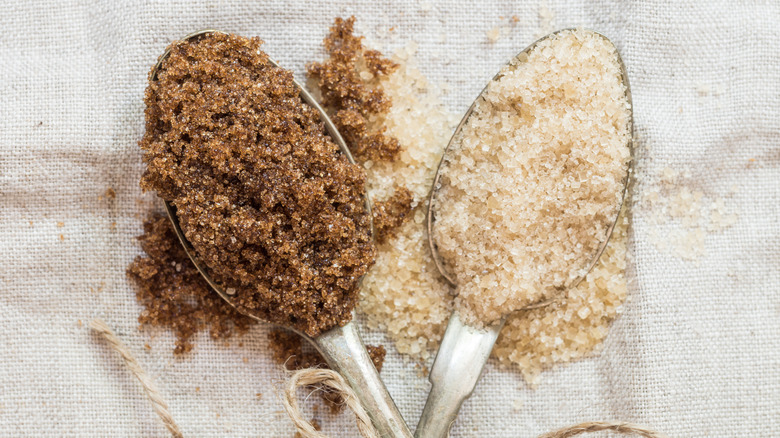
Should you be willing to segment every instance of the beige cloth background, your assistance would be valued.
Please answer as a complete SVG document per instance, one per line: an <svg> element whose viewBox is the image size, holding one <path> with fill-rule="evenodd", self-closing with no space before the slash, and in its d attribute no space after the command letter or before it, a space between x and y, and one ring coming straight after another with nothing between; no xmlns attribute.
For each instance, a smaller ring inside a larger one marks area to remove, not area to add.
<svg viewBox="0 0 780 438"><path fill-rule="evenodd" d="M165 437L164 429L120 360L90 333L85 323L98 316L112 325L159 384L185 434L194 437L292 437L293 431L273 388L283 377L265 350L267 327L257 327L243 339L243 347L216 345L204 334L193 353L176 360L170 334L137 331L138 304L123 270L140 251L134 237L140 233L142 217L159 205L152 195L142 195L137 183L142 169L137 141L143 132L142 97L148 70L170 41L198 29L213 28L266 38L268 53L301 75L305 62L322 57L320 42L334 16L356 14L363 32L393 50L412 38L420 44L421 69L430 78L453 86L445 101L452 111L462 113L486 82L508 58L531 42L539 28L539 4L534 1L386 2L127 1L47 1L5 1L0 9L0 324L0 437ZM713 196L724 196L733 184L739 189L726 203L740 213L740 221L726 232L706 238L707 255L693 264L657 252L647 239L652 227L643 211L636 211L631 245L634 275L629 300L599 356L545 373L538 389L528 389L517 372L490 365L474 397L466 403L452 433L459 437L528 437L581 420L619 419L644 423L678 437L777 436L780 432L780 66L780 7L777 2L550 1L556 28L584 25L610 36L622 52L632 80L636 127L641 149L639 172L646 178L666 166L690 166L697 187ZM428 383L391 348L383 376L410 424L417 424ZM319 412L326 432L335 437L358 435L348 413L334 418ZM520 19L508 35L489 45L485 33L514 14ZM100 198L110 186L117 199ZM381 333L369 333L369 340L382 341ZM701 93L708 86L722 93Z"/></svg>

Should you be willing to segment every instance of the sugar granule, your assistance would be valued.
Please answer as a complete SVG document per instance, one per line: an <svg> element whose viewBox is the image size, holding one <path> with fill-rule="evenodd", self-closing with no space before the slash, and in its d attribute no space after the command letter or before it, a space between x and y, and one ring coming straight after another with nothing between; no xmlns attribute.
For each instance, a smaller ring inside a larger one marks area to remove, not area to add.
<svg viewBox="0 0 780 438"><path fill-rule="evenodd" d="M494 43L498 41L501 36L501 28L497 27L492 27L487 33L487 38L490 43Z"/></svg>
<svg viewBox="0 0 780 438"><path fill-rule="evenodd" d="M589 30L563 31L537 44L527 55L505 67L497 80L490 83L452 145L442 165L441 185L434 201L435 222L433 233L440 254L458 286L456 304L464 320L475 325L492 323L511 312L553 296L571 286L589 265L604 240L621 204L630 156L630 109L616 49L609 41Z"/></svg>

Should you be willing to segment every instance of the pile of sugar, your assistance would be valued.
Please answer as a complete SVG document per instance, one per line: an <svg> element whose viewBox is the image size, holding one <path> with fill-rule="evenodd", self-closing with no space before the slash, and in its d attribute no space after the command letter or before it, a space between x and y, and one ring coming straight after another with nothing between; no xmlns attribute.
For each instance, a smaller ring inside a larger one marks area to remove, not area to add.
<svg viewBox="0 0 780 438"><path fill-rule="evenodd" d="M450 288L439 275L432 258L425 238L424 223L427 196L442 152L457 122L457 117L444 108L438 89L427 81L416 66L413 57L416 47L413 43L395 53L393 59L400 65L397 71L382 80L381 85L392 102L392 107L381 117L374 118L372 123L384 125L387 133L398 139L403 148L395 162L366 162L368 191L375 200L390 197L394 185L402 184L410 190L413 196L412 219L401 226L392 237L377 247L377 258L374 266L363 279L359 311L367 315L369 326L386 330L399 352L420 359L428 358L438 344L451 312Z"/></svg>
<svg viewBox="0 0 780 438"><path fill-rule="evenodd" d="M348 19L336 18L323 42L329 56L325 61L308 64L309 82L322 102L355 158L367 168L371 168L374 162L396 162L401 151L401 146L397 138L386 134L386 127L380 122L391 106L391 100L385 93L379 81L398 69L398 64L382 55L379 51L367 49L363 44L363 37L354 34L355 19L354 15ZM369 193L374 201L373 217L374 237L377 242L382 243L410 218L414 201L411 191L402 184L397 182L387 187L392 193L386 191L379 196L375 193Z"/></svg>
<svg viewBox="0 0 780 438"><path fill-rule="evenodd" d="M566 298L546 308L512 314L501 332L493 354L503 365L519 367L528 383L537 383L542 370L590 355L603 341L627 294L625 273L627 216L623 216L598 263L578 286L568 291ZM365 313L372 327L386 329L399 352L414 359L428 359L437 347L449 317L452 306L449 287L438 274L428 249L424 231L424 205L417 204L413 221L406 224L386 243L378 247L377 262L364 279L359 310ZM457 116L445 109L436 90L416 68L414 57L415 45L411 45L395 54L394 60L400 64L399 70L382 82L386 94L392 98L393 105L383 122L389 134L398 138L404 149L399 162L367 170L371 193L383 194L383 187L391 187L398 180L414 190L416 200L424 200L432 181L436 165L457 121Z"/></svg>
<svg viewBox="0 0 780 438"><path fill-rule="evenodd" d="M464 319L473 324L492 323L508 313L550 297L571 285L589 265L604 240L621 204L630 152L630 110L616 49L609 41L591 31L577 30L561 32L543 41L502 70L499 78L489 84L447 155L441 173L441 186L434 203L435 223L433 232L439 252L457 283L457 306Z"/></svg>
<svg viewBox="0 0 780 438"><path fill-rule="evenodd" d="M140 184L146 190L153 190L176 207L181 229L216 282L223 286L240 310L267 321L298 329L312 336L349 321L358 298L359 279L372 263L375 251L370 232L370 218L364 204L365 176L363 169L347 160L326 132L318 111L303 102L290 72L273 65L262 50L260 39L212 33L191 40L174 42L156 74L152 76L145 96L146 132L140 144L147 167Z"/></svg>

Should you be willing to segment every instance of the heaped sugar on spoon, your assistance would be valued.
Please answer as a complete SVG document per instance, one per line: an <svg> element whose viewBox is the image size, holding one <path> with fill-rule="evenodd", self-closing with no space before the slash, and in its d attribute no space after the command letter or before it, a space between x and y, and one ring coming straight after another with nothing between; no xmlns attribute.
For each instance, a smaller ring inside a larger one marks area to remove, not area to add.
<svg viewBox="0 0 780 438"><path fill-rule="evenodd" d="M438 269L454 286L457 302L429 377L433 386L416 432L417 437L445 437L463 401L471 394L508 313L544 305L578 283L594 265L607 243L620 212L628 184L632 155L632 124L630 94L626 72L615 46L605 37L589 30L562 30L542 38L515 57L489 83L461 121L444 154L432 188L428 218L429 239Z"/></svg>
<svg viewBox="0 0 780 438"><path fill-rule="evenodd" d="M216 292L239 311L251 317L291 328L313 343L332 368L340 373L355 392L382 436L407 437L411 435L368 355L352 320L362 277L374 260L370 204L366 199L364 170L356 165L336 128L316 101L293 78L292 73L279 67L260 49L261 41L204 30L171 45L152 71L146 95L146 132L141 143L147 167L141 182L143 188L156 191L164 200L173 226L190 259Z"/></svg>

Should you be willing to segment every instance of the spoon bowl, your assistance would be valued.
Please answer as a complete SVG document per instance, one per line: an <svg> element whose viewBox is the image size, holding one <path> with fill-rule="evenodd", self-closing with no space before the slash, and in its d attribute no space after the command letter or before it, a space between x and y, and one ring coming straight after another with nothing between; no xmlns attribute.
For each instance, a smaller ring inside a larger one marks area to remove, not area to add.
<svg viewBox="0 0 780 438"><path fill-rule="evenodd" d="M411 438L412 435L380 377L367 351L353 320L343 326L333 328L313 337L292 327L286 327L304 338L314 346L332 369L340 373L356 394L381 436L386 437ZM230 293L211 277L207 267L200 259L197 253L182 231L175 206L165 199L165 208L177 236L190 260L210 286L218 295L241 313L259 321L268 322L249 312L243 311L234 301L235 293ZM351 164L355 162L346 144L335 126L324 110L309 92L296 81L292 80L304 102L315 109L319 113L328 133ZM150 74L150 81L156 80L158 71L169 54L167 49L160 58ZM193 33L183 38L184 42L211 33L225 33L217 30L208 29ZM370 219L371 215L370 200L365 196L365 207ZM273 65L279 67L275 61L269 60Z"/></svg>
<svg viewBox="0 0 780 438"><path fill-rule="evenodd" d="M415 432L416 438L443 438L447 436L462 404L472 393L509 313L514 310L527 310L544 307L555 301L559 297L552 297L518 309L511 309L498 321L487 327L475 327L464 323L457 311L453 311L429 375L429 379L432 385L427 402ZM446 269L446 265L439 255L434 236L436 194L442 186L441 178L446 157L473 112L480 97L484 95L490 84L502 76L503 68L485 87L461 120L443 153L432 186L428 203L427 222L428 243L436 266L441 275L455 288L456 284L454 277ZM566 289L575 287L597 263L605 249L616 225L626 198L633 165L633 121L629 113L628 128L629 132L628 147L630 155L617 212L607 228L605 236L592 257L584 267L573 267L572 271L581 273L567 285ZM621 73L621 80L625 87L626 98L631 109L631 94L625 66L618 52L617 59ZM562 29L541 38L516 55L512 61L525 56L541 42L571 29ZM608 38L597 32L589 31L613 45Z"/></svg>

